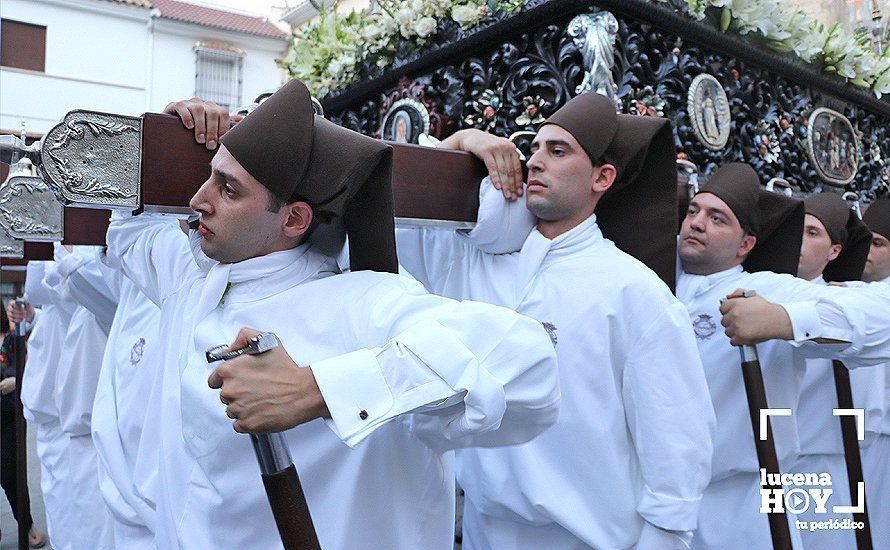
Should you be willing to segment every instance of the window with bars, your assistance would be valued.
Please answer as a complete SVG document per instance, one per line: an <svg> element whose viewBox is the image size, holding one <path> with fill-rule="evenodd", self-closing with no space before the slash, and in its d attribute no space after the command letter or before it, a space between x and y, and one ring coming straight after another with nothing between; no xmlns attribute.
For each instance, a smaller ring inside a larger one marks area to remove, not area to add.
<svg viewBox="0 0 890 550"><path fill-rule="evenodd" d="M196 55L195 94L199 98L212 101L230 110L234 110L241 106L243 51L228 48L208 46L199 43L195 48Z"/></svg>

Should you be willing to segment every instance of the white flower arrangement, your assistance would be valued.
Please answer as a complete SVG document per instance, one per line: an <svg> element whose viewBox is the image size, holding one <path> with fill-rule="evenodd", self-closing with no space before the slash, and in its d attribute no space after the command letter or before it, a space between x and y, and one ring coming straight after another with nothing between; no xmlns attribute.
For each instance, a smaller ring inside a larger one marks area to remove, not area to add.
<svg viewBox="0 0 890 550"><path fill-rule="evenodd" d="M781 52L792 52L803 61L821 66L824 72L836 74L857 87L870 88L878 98L890 93L890 50L885 50L880 56L870 49L869 37L865 35L850 36L837 24L828 28L798 8L790 7L785 0L686 0L689 15L701 21L705 16L705 10L710 7L721 8L721 28L725 31L731 28L743 35L754 33L764 37L772 49Z"/></svg>
<svg viewBox="0 0 890 550"><path fill-rule="evenodd" d="M353 11L347 14L340 14L334 9L320 13L319 19L303 26L294 33L292 48L280 64L294 77L301 79L316 96L320 97L355 80L361 67L367 63L382 68L393 63L399 42L407 41L418 47L424 46L435 33L444 19L449 18L465 30L476 26L492 14L485 0L381 0L376 3L380 10L373 13ZM498 11L515 12L522 8L524 0L500 0L492 3Z"/></svg>
<svg viewBox="0 0 890 550"><path fill-rule="evenodd" d="M475 27L492 14L485 0L379 0L380 11L375 13L357 12L342 15L334 10L322 12L319 19L300 28L295 34L290 52L281 62L291 75L304 81L313 93L320 97L355 80L361 67L366 64L383 68L393 63L399 43L406 41L419 48L427 44L444 19L451 19L465 30ZM754 34L762 36L772 49L781 52L792 52L801 60L821 67L824 72L836 74L855 86L871 89L878 98L890 93L890 48L881 55L871 52L868 35L849 36L838 24L828 28L799 9L788 6L786 0L686 0L690 17L701 20L709 7L721 9L721 30L732 29L743 35ZM523 8L524 0L497 0L492 5L499 11L514 12Z"/></svg>

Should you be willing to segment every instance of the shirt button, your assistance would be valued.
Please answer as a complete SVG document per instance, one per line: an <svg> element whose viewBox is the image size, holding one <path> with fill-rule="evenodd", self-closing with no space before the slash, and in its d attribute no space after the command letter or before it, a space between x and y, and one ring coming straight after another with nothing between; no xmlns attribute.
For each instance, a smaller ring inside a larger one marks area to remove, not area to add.
<svg viewBox="0 0 890 550"><path fill-rule="evenodd" d="M368 417L368 412L365 410L361 410L359 413L359 418L362 420L366 420Z"/></svg>

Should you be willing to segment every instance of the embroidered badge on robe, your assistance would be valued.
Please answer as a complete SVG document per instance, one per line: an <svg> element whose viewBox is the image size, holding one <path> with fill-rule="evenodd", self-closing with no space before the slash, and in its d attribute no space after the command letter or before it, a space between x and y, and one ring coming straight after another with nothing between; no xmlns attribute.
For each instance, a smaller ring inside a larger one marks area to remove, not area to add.
<svg viewBox="0 0 890 550"><path fill-rule="evenodd" d="M694 332L697 338L701 340L708 340L716 331L717 327L711 316L706 314L699 314L692 323Z"/></svg>
<svg viewBox="0 0 890 550"><path fill-rule="evenodd" d="M553 346L556 347L558 339L556 334L557 328L552 323L548 322L542 322L542 324L549 336Z"/></svg>
<svg viewBox="0 0 890 550"><path fill-rule="evenodd" d="M132 348L130 360L131 364L135 367L142 359L145 341L144 338L139 338Z"/></svg>

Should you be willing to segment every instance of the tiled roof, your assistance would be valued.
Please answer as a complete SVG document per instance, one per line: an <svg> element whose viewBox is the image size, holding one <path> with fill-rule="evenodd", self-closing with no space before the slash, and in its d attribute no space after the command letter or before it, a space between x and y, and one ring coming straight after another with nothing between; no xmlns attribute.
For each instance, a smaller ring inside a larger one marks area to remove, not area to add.
<svg viewBox="0 0 890 550"><path fill-rule="evenodd" d="M163 18L232 31L274 38L286 39L288 34L264 18L250 16L175 0L151 0L151 5L158 10ZM144 2L148 0L117 0L126 3Z"/></svg>

